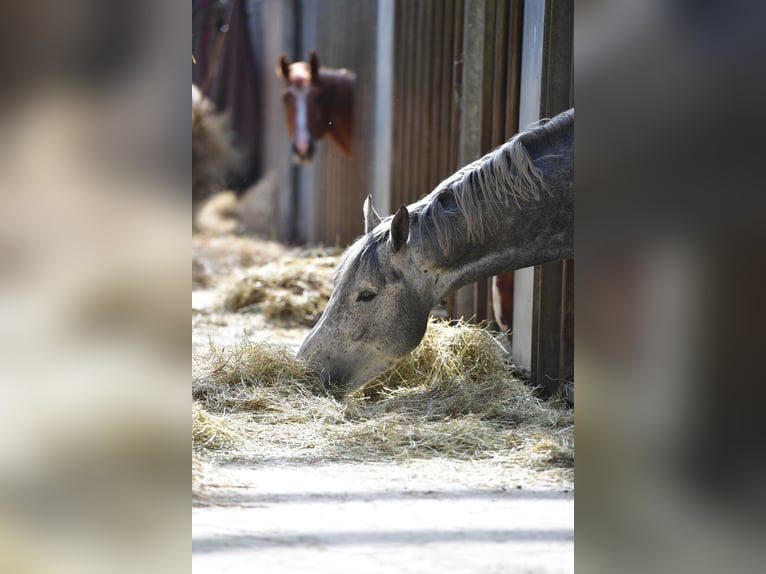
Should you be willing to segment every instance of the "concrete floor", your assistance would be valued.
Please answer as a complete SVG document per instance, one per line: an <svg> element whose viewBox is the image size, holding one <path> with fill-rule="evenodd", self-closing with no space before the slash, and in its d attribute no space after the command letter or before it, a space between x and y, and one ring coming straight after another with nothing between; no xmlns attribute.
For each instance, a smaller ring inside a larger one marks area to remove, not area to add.
<svg viewBox="0 0 766 574"><path fill-rule="evenodd" d="M573 572L573 493L561 489L517 489L479 463L456 463L432 460L409 463L322 464L316 465L271 464L229 468L221 486L211 489L208 505L192 508L192 572L337 573L492 573Z"/></svg>

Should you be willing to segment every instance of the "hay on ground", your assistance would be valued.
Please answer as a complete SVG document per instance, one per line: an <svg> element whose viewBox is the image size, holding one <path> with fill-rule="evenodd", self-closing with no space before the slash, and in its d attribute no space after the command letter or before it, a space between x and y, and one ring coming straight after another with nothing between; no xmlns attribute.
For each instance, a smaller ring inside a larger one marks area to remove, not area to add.
<svg viewBox="0 0 766 574"><path fill-rule="evenodd" d="M235 447L242 441L240 426L235 419L209 412L197 401L192 402L192 449L226 450Z"/></svg>
<svg viewBox="0 0 766 574"><path fill-rule="evenodd" d="M211 196L198 208L195 222L194 231L201 235L208 236L234 235L242 226L238 218L238 198L234 191L226 190L221 190Z"/></svg>
<svg viewBox="0 0 766 574"><path fill-rule="evenodd" d="M573 483L573 415L564 402L545 402L536 397L530 388L512 376L501 357L499 348L488 331L465 323L450 324L432 320L422 344L410 356L358 392L340 402L324 391L319 376L287 349L263 343L244 342L228 350L211 345L209 353L197 363L192 392L195 402L216 424L231 421L236 435L244 437L242 443L229 449L230 457L279 460L283 459L364 461L440 457L463 460L492 459L519 474L560 485Z"/></svg>
<svg viewBox="0 0 766 574"><path fill-rule="evenodd" d="M283 255L286 249L284 245L274 242L251 237L230 235L210 236L195 234L192 238L192 276L193 288L206 288L214 286L220 279L240 270L265 265Z"/></svg>
<svg viewBox="0 0 766 574"><path fill-rule="evenodd" d="M279 325L297 325L311 327L317 322L324 309L332 291L331 278L338 261L338 255L318 256L312 252L311 256L304 255L283 257L264 266L250 269L247 274L232 281L226 292L224 307L228 311L251 312L260 313Z"/></svg>

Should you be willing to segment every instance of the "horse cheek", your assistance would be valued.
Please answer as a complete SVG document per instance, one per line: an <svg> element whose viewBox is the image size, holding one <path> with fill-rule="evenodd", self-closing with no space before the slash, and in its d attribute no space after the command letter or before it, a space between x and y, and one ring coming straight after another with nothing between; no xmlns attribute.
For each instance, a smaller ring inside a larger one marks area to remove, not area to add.
<svg viewBox="0 0 766 574"><path fill-rule="evenodd" d="M318 111L314 110L312 105L309 109L309 131L313 139L318 140L322 138L327 128L327 124L321 116L320 116Z"/></svg>
<svg viewBox="0 0 766 574"><path fill-rule="evenodd" d="M394 325L396 340L400 341L401 348L398 354L402 356L414 350L422 340L426 332L428 320L428 310L424 313L418 304L413 301L409 305L403 306L402 312Z"/></svg>
<svg viewBox="0 0 766 574"><path fill-rule="evenodd" d="M295 135L295 120L296 112L294 103L291 99L285 102L285 121L288 134L289 138L293 139Z"/></svg>
<svg viewBox="0 0 766 574"><path fill-rule="evenodd" d="M288 112L287 119L287 127L288 135L290 139L294 139L296 130L295 127L295 114L294 109L292 112Z"/></svg>

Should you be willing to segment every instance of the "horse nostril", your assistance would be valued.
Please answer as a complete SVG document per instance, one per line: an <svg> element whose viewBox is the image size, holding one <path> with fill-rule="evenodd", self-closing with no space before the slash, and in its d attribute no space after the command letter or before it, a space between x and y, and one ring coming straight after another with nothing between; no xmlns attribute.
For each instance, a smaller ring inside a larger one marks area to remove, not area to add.
<svg viewBox="0 0 766 574"><path fill-rule="evenodd" d="M315 153L315 146L313 140L309 142L308 148L304 151L306 152L301 152L294 142L291 147L292 154L294 162L298 164L307 164L312 160Z"/></svg>
<svg viewBox="0 0 766 574"><path fill-rule="evenodd" d="M362 327L355 332L354 332L352 336L352 340L357 341L361 339L365 336L367 332L367 328L366 327Z"/></svg>

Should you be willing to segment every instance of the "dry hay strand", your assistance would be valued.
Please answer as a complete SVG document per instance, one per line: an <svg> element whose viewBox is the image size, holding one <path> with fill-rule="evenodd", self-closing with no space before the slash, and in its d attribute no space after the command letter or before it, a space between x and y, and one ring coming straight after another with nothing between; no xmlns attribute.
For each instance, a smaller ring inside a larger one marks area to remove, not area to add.
<svg viewBox="0 0 766 574"><path fill-rule="evenodd" d="M224 417L207 411L196 399L192 404L192 447L196 450L204 449L211 450L225 450L230 449L241 443L242 437L241 424L231 417Z"/></svg>
<svg viewBox="0 0 766 574"><path fill-rule="evenodd" d="M402 413L387 413L366 419L359 419L355 425L338 429L331 443L336 458L348 460L373 460L382 458L394 460L404 460L414 458L446 457L456 459L472 459L485 457L487 453L501 450L507 445L504 437L491 425L487 424L475 415L443 420L429 420L425 417L421 418Z"/></svg>
<svg viewBox="0 0 766 574"><path fill-rule="evenodd" d="M259 268L250 270L246 275L232 281L226 292L224 307L227 311L258 312L282 326L295 325L310 327L316 323L324 310L332 291L332 274L338 262L338 255L334 252L315 252L283 257Z"/></svg>
<svg viewBox="0 0 766 574"><path fill-rule="evenodd" d="M204 496L205 487L215 477L216 459L224 458L242 447L244 439L244 422L241 417L219 415L206 410L200 402L192 400L192 495L197 498Z"/></svg>
<svg viewBox="0 0 766 574"><path fill-rule="evenodd" d="M260 459L348 460L359 461L442 457L461 460L490 459L512 470L514 476L560 485L573 483L573 414L563 401L546 403L535 396L532 389L512 377L491 334L482 328L460 322L452 325L432 320L422 344L408 357L360 391L339 402L324 390L319 375L287 349L263 343L245 342L228 350L211 346L209 354L201 359L193 386L193 398L208 411L219 415L219 421L240 425L247 442L246 452L240 449L236 455Z"/></svg>

